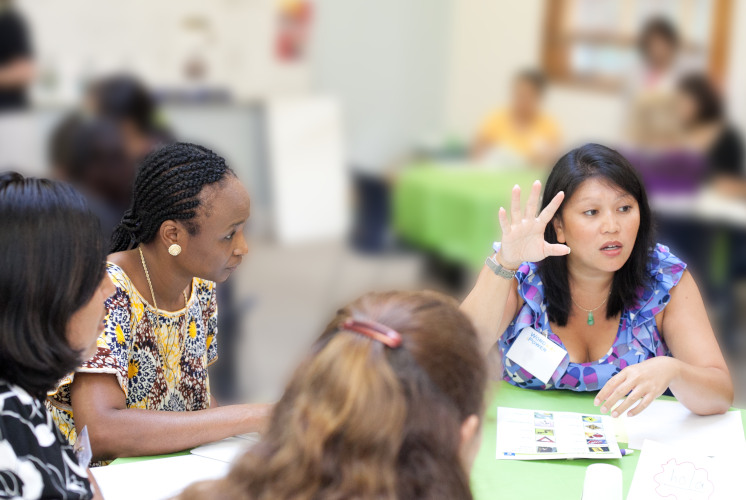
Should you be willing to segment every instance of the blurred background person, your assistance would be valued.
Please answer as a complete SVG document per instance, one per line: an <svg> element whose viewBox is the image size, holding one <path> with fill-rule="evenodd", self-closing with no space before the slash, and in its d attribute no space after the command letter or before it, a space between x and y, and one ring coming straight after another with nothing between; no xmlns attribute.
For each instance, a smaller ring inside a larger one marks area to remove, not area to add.
<svg viewBox="0 0 746 500"><path fill-rule="evenodd" d="M26 109L28 104L27 97L27 90L34 77L34 65L30 38L26 23L21 15L14 9L12 0L0 0L0 112Z"/></svg>
<svg viewBox="0 0 746 500"><path fill-rule="evenodd" d="M157 146L174 141L163 121L163 117L159 114L156 102L149 89L134 76L126 74L118 74L106 77L92 83L84 101L84 107L95 115L113 120L120 128L127 152L133 161L139 162Z"/></svg>
<svg viewBox="0 0 746 500"><path fill-rule="evenodd" d="M68 115L53 131L50 142L49 153L54 176L73 184L86 196L93 211L99 218L103 234L108 242L115 226L119 224L132 199L132 193L136 171L136 164L127 153L124 140L116 123L106 118L86 117L77 113Z"/></svg>
<svg viewBox="0 0 746 500"><path fill-rule="evenodd" d="M702 155L707 166L707 178L720 194L742 197L746 196L746 187L744 167L744 146L741 134L725 115L724 104L720 93L705 74L693 73L683 77L677 84L677 113L682 125L683 136L682 145Z"/></svg>
<svg viewBox="0 0 746 500"><path fill-rule="evenodd" d="M512 83L510 103L505 108L495 111L486 118L478 131L476 141L472 148L472 154L475 159L491 162L498 156L504 162L512 162L520 166L529 165L546 167L558 152L560 141L560 133L558 123L542 109L542 100L546 84L544 76L537 70L523 70L515 76Z"/></svg>

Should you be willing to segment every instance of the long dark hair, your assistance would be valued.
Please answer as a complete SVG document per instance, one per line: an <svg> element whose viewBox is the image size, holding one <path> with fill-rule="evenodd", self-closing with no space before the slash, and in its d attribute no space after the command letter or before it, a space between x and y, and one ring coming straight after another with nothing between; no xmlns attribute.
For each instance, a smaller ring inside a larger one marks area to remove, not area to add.
<svg viewBox="0 0 746 500"><path fill-rule="evenodd" d="M228 175L235 175L223 158L207 148L189 143L173 143L165 146L151 153L143 160L135 180L132 205L125 213L119 225L115 228L112 236L111 253L131 249L142 243L148 243L154 239L162 223L168 220L179 220L183 222L190 234L196 234L200 228L194 222L200 202L199 195L205 186L222 181Z"/></svg>
<svg viewBox="0 0 746 500"><path fill-rule="evenodd" d="M69 346L67 339L67 327L72 315L90 300L104 276L106 249L97 218L89 209L83 196L65 183L43 179L26 178L16 173L0 174L0 309L0 378L17 385L36 397L43 398L59 379L74 370L80 362L80 352Z"/></svg>
<svg viewBox="0 0 746 500"><path fill-rule="evenodd" d="M487 375L485 362L479 350L474 328L452 299L433 292L391 292L366 295L339 311L292 377L282 398L276 405L270 427L261 442L235 462L228 476L219 481L195 485L182 494L182 499L219 497L233 500L351 498L457 500L471 500L468 476L459 459L461 423L471 415L482 416ZM348 319L377 322L400 332L402 345L393 349L344 327Z"/></svg>
<svg viewBox="0 0 746 500"><path fill-rule="evenodd" d="M634 246L627 262L615 273L607 308L607 318L612 318L626 307L632 307L637 299L639 290L647 284L649 277L647 270L650 252L654 242L654 224L646 192L640 176L627 160L615 150L598 144L587 144L569 152L559 159L551 171L546 183L542 204L542 210L560 190L564 192L566 201L570 199L581 184L589 178L601 178L634 197L640 208L640 224ZM562 327L566 325L571 306L570 291L566 256L546 258L538 264L538 270L545 288L548 318ZM554 226L550 221L545 230L545 240L550 243L558 243ZM561 218L563 209L561 205L555 216Z"/></svg>

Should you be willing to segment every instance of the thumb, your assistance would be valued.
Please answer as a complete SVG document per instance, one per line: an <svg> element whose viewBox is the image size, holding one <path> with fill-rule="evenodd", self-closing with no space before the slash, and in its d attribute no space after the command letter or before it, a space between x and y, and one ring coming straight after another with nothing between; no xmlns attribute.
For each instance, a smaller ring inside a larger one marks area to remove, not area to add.
<svg viewBox="0 0 746 500"><path fill-rule="evenodd" d="M569 254L571 251L569 247L563 244L550 244L545 242L545 256L563 256Z"/></svg>

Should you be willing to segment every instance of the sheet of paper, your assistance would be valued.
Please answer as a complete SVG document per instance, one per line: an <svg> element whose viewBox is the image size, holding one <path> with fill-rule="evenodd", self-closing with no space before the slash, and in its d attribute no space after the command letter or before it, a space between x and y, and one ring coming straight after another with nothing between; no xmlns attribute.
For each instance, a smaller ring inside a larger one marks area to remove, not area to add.
<svg viewBox="0 0 746 500"><path fill-rule="evenodd" d="M643 444L641 454L628 495L627 500L648 500L666 498L670 500L728 500L744 497L741 476L746 465L746 459L743 453L734 454L721 458L712 458L651 440L646 440Z"/></svg>
<svg viewBox="0 0 746 500"><path fill-rule="evenodd" d="M227 474L229 467L227 463L194 455L188 455L177 457L158 459L119 465L92 468L91 470L101 490L103 497L107 500L131 500L134 496L138 500L161 500L175 496L191 483L203 480L220 478ZM133 485L136 485L136 493L133 492Z"/></svg>
<svg viewBox="0 0 746 500"><path fill-rule="evenodd" d="M231 463L253 445L259 441L258 435L254 436L246 434L229 438L216 442L200 446L191 450L191 454L221 461L227 463Z"/></svg>
<svg viewBox="0 0 746 500"><path fill-rule="evenodd" d="M634 417L620 416L621 424L625 427L630 449L641 449L643 442L647 439L682 448L692 452L710 456L728 452L733 449L734 444L744 441L744 429L740 411L730 411L722 415L700 416L694 414L680 403L672 401L654 401L643 411Z"/></svg>
<svg viewBox="0 0 746 500"><path fill-rule="evenodd" d="M506 460L523 460L585 458L600 459L621 457L615 435L613 419L609 416L591 415L569 412L556 412L498 407L497 412L497 425L496 458Z"/></svg>

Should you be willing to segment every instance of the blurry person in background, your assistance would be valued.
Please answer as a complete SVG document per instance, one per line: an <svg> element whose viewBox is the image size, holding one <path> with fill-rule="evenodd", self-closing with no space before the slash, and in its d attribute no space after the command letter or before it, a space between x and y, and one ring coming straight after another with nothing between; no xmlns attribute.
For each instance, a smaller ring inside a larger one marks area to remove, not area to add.
<svg viewBox="0 0 746 500"><path fill-rule="evenodd" d="M27 27L21 16L14 8L12 0L0 0L0 113L7 111L21 110L27 107L27 89L34 77L34 67L30 41Z"/></svg>
<svg viewBox="0 0 746 500"><path fill-rule="evenodd" d="M675 88L685 70L680 53L680 36L674 24L665 17L652 17L644 24L640 32L637 42L640 60L629 73L625 83L628 114L626 121L626 136L633 148L651 151L670 150L678 145L681 137L680 123L676 116Z"/></svg>
<svg viewBox="0 0 746 500"><path fill-rule="evenodd" d="M128 155L120 129L113 121L102 118L89 118L76 114L71 114L62 120L52 134L49 150L49 156L53 176L73 184L88 198L90 208L99 218L104 236L108 242L114 228L121 220L132 199L132 193L136 171L136 164Z"/></svg>
<svg viewBox="0 0 746 500"><path fill-rule="evenodd" d="M511 100L508 107L494 112L487 117L479 130L475 143L472 148L472 156L477 160L492 163L513 163L509 166L526 165L546 166L553 160L559 148L560 138L559 127L554 119L542 111L541 104L547 81L539 71L525 70L516 75L513 82Z"/></svg>
<svg viewBox="0 0 746 500"><path fill-rule="evenodd" d="M641 59L641 63L632 75L632 86L638 93L644 91L662 91L668 93L672 92L684 71L683 63L680 57L680 37L677 29L671 21L664 17L654 17L647 20L643 26L638 37L638 48Z"/></svg>
<svg viewBox="0 0 746 500"><path fill-rule="evenodd" d="M222 498L227 500L354 499L434 499L470 500L469 474L480 444L487 372L474 327L451 298L432 292L369 293L340 310L295 372L275 410L269 430L262 441L236 460L226 478L194 484L182 493L181 500Z"/></svg>
<svg viewBox="0 0 746 500"><path fill-rule="evenodd" d="M173 142L173 138L159 117L157 106L147 87L134 77L127 75L114 75L100 80L92 84L87 94L84 105L92 114L113 120L120 126L127 152L134 161L138 162L154 149L160 145Z"/></svg>
<svg viewBox="0 0 746 500"><path fill-rule="evenodd" d="M709 179L716 190L724 195L746 196L746 181L744 177L744 146L742 137L735 127L727 121L722 100L718 91L704 74L692 73L682 78L677 87L677 111L683 127L683 146L690 148L704 156L707 166Z"/></svg>

